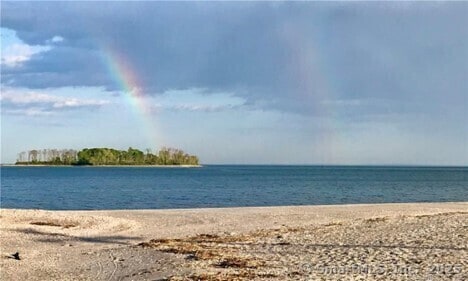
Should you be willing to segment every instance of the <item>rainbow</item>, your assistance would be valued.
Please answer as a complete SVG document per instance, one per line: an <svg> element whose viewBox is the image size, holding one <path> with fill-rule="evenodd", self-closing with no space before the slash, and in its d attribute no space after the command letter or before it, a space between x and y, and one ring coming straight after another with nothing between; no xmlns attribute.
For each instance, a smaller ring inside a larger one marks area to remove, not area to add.
<svg viewBox="0 0 468 281"><path fill-rule="evenodd" d="M312 37L308 37L300 34L294 26L284 25L283 32L279 34L283 40L285 47L290 50L292 67L290 71L293 72L297 84L300 89L293 98L302 101L303 105L308 106L315 116L321 116L320 118L314 119L311 118L311 123L314 127L320 122L321 134L316 135L312 141L314 143L313 147L320 147L320 151L315 151L311 149L320 162L329 163L340 162L336 161L341 153L340 149L341 135L338 122L339 118L338 113L324 103L329 100L334 100L337 90L336 88L338 83L332 80L334 76L326 66L326 60L332 60L327 54L327 50L321 48L321 41L327 40L325 33L321 33Z"/></svg>
<svg viewBox="0 0 468 281"><path fill-rule="evenodd" d="M148 145L153 148L156 146L161 145L161 134L158 133L157 121L152 109L149 105L148 101L143 94L140 85L142 85L138 79L138 75L133 69L131 65L126 58L114 49L108 47L102 48L102 54L103 62L112 78L117 84L131 110L132 110L137 121L142 127L148 139Z"/></svg>

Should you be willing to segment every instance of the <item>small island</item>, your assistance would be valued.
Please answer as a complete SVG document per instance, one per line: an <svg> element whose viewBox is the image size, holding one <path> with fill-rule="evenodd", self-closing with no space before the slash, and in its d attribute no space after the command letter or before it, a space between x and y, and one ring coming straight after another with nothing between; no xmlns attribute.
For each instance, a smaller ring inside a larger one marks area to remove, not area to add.
<svg viewBox="0 0 468 281"><path fill-rule="evenodd" d="M199 166L199 160L197 156L187 154L183 150L171 148L162 148L154 155L149 148L145 152L130 147L127 151L110 148L86 148L79 151L71 149L48 149L24 151L18 154L18 158L15 165L47 165L51 166L62 165L67 165L80 166L84 165L97 166Z"/></svg>

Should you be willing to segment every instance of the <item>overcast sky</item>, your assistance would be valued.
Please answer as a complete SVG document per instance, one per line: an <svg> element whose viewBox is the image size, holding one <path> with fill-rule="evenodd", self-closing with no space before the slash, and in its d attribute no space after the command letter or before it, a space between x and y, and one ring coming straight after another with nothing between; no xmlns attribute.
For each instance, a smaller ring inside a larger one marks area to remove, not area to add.
<svg viewBox="0 0 468 281"><path fill-rule="evenodd" d="M182 2L178 3L158 2L49 2L35 3L2 1L1 22L1 133L2 163L15 162L18 152L29 149L102 147L151 149L155 151L163 146L177 147L200 157L203 163L342 164L468 165L468 2L225 2Z"/></svg>

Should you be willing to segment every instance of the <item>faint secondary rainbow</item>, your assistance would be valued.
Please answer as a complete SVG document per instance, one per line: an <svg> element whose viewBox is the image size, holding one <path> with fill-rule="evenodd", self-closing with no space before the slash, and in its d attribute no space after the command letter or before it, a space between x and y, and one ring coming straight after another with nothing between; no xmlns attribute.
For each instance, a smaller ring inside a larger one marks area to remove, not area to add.
<svg viewBox="0 0 468 281"><path fill-rule="evenodd" d="M298 90L296 93L292 92L294 99L301 100L302 104L308 107L311 119L310 124L320 133L313 135L311 149L319 161L326 163L338 163L341 152L341 146L342 138L340 129L338 108L331 105L335 100L336 88L338 83L332 79L336 76L328 70L326 63L328 57L325 49L321 48L321 40L326 41L327 33L321 32L313 36L305 36L301 33L292 25L285 25L281 34L285 47L291 52L291 67L290 71L293 73ZM321 149L313 151L316 148Z"/></svg>
<svg viewBox="0 0 468 281"><path fill-rule="evenodd" d="M156 117L152 113L153 111L149 105L148 101L142 93L137 73L133 69L131 65L126 58L114 49L107 47L102 47L102 55L103 61L107 69L113 80L117 83L119 88L122 92L127 104L129 105L137 121L144 131L148 138L149 145L153 148L161 144L161 135L158 130Z"/></svg>

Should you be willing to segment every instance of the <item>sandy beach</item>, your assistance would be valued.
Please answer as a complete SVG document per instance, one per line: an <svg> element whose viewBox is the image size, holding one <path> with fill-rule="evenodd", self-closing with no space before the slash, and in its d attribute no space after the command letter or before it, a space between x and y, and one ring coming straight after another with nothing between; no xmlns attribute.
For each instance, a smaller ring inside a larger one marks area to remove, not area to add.
<svg viewBox="0 0 468 281"><path fill-rule="evenodd" d="M468 280L468 202L460 203L438 203L347 205L280 207L161 210L75 211L57 211L1 209L1 280L8 280ZM10 256L15 252L19 253L20 261Z"/></svg>

